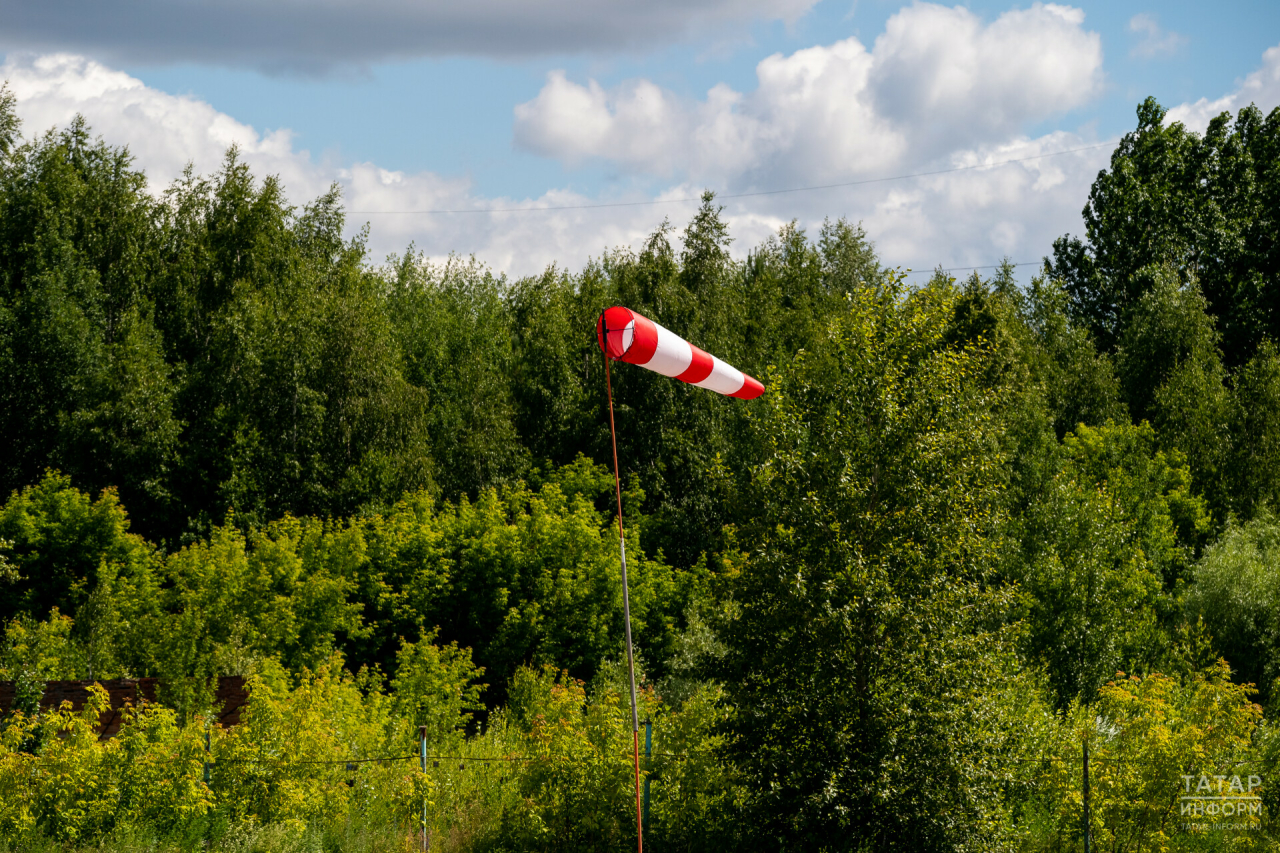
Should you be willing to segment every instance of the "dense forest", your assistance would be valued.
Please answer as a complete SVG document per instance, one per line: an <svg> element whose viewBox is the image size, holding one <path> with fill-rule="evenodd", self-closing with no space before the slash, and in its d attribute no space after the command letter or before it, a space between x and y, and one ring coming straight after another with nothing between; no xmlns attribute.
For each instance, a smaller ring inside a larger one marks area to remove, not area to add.
<svg viewBox="0 0 1280 853"><path fill-rule="evenodd" d="M1117 851L1269 850L1280 833L1275 718L1280 684L1280 113L1248 108L1193 134L1149 99L1091 188L1082 235L1063 237L1027 286L1010 266L958 281L939 269L923 284L881 264L861 225L834 219L810 234L793 224L739 257L712 193L682 230L663 220L639 250L611 249L582 267L512 281L473 259L369 258L364 233L348 240L338 188L298 208L275 178L255 176L232 149L216 175L187 174L156 195L125 150L96 137L83 121L23 139L12 96L0 91L0 680L16 681L18 701L0 723L0 850L407 850L621 850L635 845L622 611L604 375L594 320L613 303L633 308L765 382L761 399L734 401L634 368L613 371L643 707L653 727L645 843L652 850L1076 851ZM96 738L101 696L83 710L39 710L45 680L159 676L161 701L130 711L119 737ZM240 726L211 725L211 677L246 675L251 699ZM1213 785L1213 811L1184 805ZM1087 816L1082 775L1086 753L1092 762ZM433 758L419 770L419 726Z"/></svg>

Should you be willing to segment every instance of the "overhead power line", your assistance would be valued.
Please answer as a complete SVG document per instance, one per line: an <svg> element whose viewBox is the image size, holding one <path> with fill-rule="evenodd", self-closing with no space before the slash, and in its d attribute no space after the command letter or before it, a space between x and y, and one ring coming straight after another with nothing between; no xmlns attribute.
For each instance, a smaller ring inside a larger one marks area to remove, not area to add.
<svg viewBox="0 0 1280 853"><path fill-rule="evenodd" d="M991 265L971 266L967 267L929 268L929 269L913 267L908 267L908 274L933 274L937 272L949 273L954 272L973 271L985 269L998 269L1005 265L1001 264L989 264ZM1034 266L1039 266L1043 261L1035 261L1033 262L1020 262L1008 264L1011 267Z"/></svg>
<svg viewBox="0 0 1280 853"><path fill-rule="evenodd" d="M1092 145L1025 157L1009 159L992 163L984 163L899 175L828 184L719 195L716 198L729 200L850 187L981 169L986 169L1098 149L1115 145L1116 139ZM636 207L697 202L701 196L666 199L657 199L629 202L616 202L535 207L432 209L414 210L359 210L347 211L352 215L422 215L523 213L612 208Z"/></svg>

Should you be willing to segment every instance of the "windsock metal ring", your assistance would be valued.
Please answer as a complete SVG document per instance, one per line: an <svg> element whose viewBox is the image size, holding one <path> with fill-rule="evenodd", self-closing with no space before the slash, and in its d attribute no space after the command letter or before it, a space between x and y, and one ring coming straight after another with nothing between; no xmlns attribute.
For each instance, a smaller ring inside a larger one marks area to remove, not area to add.
<svg viewBox="0 0 1280 853"><path fill-rule="evenodd" d="M760 382L697 347L658 324L627 308L616 306L606 310L598 319L597 334L600 347L609 358L637 365L684 382L728 396L749 400L760 396L764 389Z"/></svg>

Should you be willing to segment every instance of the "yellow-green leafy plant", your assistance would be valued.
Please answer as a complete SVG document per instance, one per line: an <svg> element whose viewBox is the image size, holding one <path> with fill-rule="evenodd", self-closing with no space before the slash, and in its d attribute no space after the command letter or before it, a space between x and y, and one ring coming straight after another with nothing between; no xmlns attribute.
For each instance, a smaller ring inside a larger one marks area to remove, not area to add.
<svg viewBox="0 0 1280 853"><path fill-rule="evenodd" d="M1263 711L1251 700L1252 686L1231 683L1228 665L1222 662L1206 671L1180 679L1158 674L1140 676L1120 674L1101 688L1096 704L1072 706L1035 766L1039 766L1038 799L1053 812L1026 840L1025 850L1068 850L1083 834L1083 750L1087 743L1090 757L1090 827L1094 850L1154 853L1158 851L1263 850L1274 844L1261 820L1261 804L1244 798L1259 796L1266 776L1253 745L1253 736ZM1230 816L1222 811L1223 802L1231 802Z"/></svg>

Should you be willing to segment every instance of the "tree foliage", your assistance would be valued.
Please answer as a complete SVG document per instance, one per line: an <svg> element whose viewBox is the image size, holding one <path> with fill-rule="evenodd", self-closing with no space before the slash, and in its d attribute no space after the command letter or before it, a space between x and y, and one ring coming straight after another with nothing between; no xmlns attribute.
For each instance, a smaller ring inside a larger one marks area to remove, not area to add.
<svg viewBox="0 0 1280 853"><path fill-rule="evenodd" d="M729 624L726 681L737 712L731 723L731 752L746 775L761 846L780 838L788 849L934 849L987 848L998 827L990 795L997 782L981 770L982 754L999 743L1005 699L999 676L1009 646L1000 626L1009 601L987 584L1000 539L999 425L991 416L1001 393L982 382L990 350L980 344L955 348L944 345L957 293L938 286L909 294L892 276L880 287L865 285L850 293L848 313L829 325L823 344L770 375L768 404L753 425L770 455L752 474L750 505L756 506L739 590L739 613ZM944 787L919 785L920 778L964 780Z"/></svg>
<svg viewBox="0 0 1280 853"><path fill-rule="evenodd" d="M1084 239L1062 238L1043 274L1021 285L1011 264L958 283L940 270L918 287L881 265L861 225L827 220L810 234L793 221L755 247L738 246L712 193L683 228L664 221L638 246L607 249L585 266L511 280L471 257L431 261L414 249L373 264L363 231L348 237L338 188L296 207L277 178L255 178L234 148L214 175L186 174L155 194L126 151L95 138L82 120L23 141L9 91L0 88L0 508L0 678L15 682L15 704L0 721L0 850L78 847L381 850L421 845L450 850L613 849L636 841L611 446L594 320L605 306L624 303L766 382L763 398L739 402L619 364L613 382L642 714L655 722L648 837L658 849L1068 850L1080 847L1082 739L1097 756L1093 838L1110 849L1214 850L1224 837L1171 825L1180 768L1275 760L1280 742L1249 690L1271 705L1278 673L1275 505L1280 496L1280 362L1276 341L1276 114L1247 109L1191 134L1149 100L1090 193ZM159 676L160 703L127 710L119 738L96 740L97 692L84 712L40 707L47 679ZM210 725L212 677L246 675L252 692L241 726ZM1244 851L1272 844L1270 821L1229 843ZM419 726L436 758L418 766Z"/></svg>
<svg viewBox="0 0 1280 853"><path fill-rule="evenodd" d="M1234 117L1225 112L1212 120L1203 135L1192 132L1178 122L1166 123L1166 111L1151 97L1138 106L1138 128L1124 137L1112 154L1110 169L1098 174L1084 211L1086 239L1064 237L1055 242L1051 273L1065 282L1075 314L1110 348L1127 327L1129 310L1150 288L1140 271L1154 264L1168 264L1186 281L1199 280L1210 312L1223 331L1227 363L1235 366L1247 360L1263 340L1280 338L1280 319L1272 308L1279 302L1280 256L1274 236L1280 189L1277 152L1280 145L1280 110L1265 116L1254 106L1245 107Z"/></svg>

